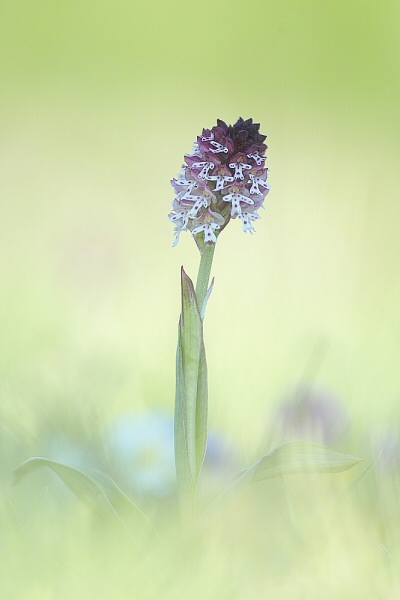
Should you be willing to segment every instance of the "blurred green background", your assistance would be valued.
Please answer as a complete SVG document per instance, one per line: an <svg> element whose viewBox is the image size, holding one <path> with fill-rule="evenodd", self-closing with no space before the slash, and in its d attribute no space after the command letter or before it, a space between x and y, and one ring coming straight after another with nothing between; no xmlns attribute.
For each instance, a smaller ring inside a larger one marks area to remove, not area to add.
<svg viewBox="0 0 400 600"><path fill-rule="evenodd" d="M211 128L218 117L232 124L240 116L261 122L261 132L267 135L271 190L255 236L243 236L239 222L233 222L218 240L213 270L216 282L206 319L206 341L210 380L210 425L236 443L246 462L265 446L269 420L280 400L305 380L336 393L351 418L353 450L364 449L370 430L398 422L400 387L399 183L400 5L394 1L249 0L189 3L178 0L1 1L0 6L1 107L0 170L0 365L2 477L6 487L13 467L41 449L43 432L65 430L76 439L96 437L116 415L151 408L173 409L175 344L179 309L179 265L196 277L198 250L189 235L182 235L179 247L172 249L172 224L166 219L174 195L170 183L202 127ZM54 597L40 586L23 598Z"/></svg>

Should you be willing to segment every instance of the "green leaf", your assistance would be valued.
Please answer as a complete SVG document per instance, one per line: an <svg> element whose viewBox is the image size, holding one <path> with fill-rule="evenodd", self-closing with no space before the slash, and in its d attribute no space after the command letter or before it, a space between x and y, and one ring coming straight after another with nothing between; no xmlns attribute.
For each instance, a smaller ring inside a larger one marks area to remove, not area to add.
<svg viewBox="0 0 400 600"><path fill-rule="evenodd" d="M202 339L200 355L198 381L196 407L196 459L197 477L199 476L204 460L207 443L207 429L208 407L208 383L207 366L205 350L203 339Z"/></svg>
<svg viewBox="0 0 400 600"><path fill-rule="evenodd" d="M241 482L253 483L275 477L293 474L323 474L341 472L349 469L359 463L362 459L326 447L315 443L299 441L295 442L289 442L275 449L271 452L261 458L249 468L239 473L234 484Z"/></svg>
<svg viewBox="0 0 400 600"><path fill-rule="evenodd" d="M181 330L182 332L181 318L179 322L178 335L178 343L176 359L176 389L175 406L174 429L175 460L176 466L177 478L179 485L180 491L186 496L191 493L193 486L192 474L189 456L189 447L187 439L188 434L187 429L187 420L185 396L185 380L182 361L182 357Z"/></svg>
<svg viewBox="0 0 400 600"><path fill-rule="evenodd" d="M177 380L175 410L175 453L178 482L180 490L193 491L197 481L203 461L206 447L207 427L207 368L203 337L203 324L198 305L193 283L182 268L181 275L182 303L182 309L179 326L176 372Z"/></svg>
<svg viewBox="0 0 400 600"><path fill-rule="evenodd" d="M359 463L362 459L313 443L298 441L296 442L289 442L275 449L261 458L250 467L239 472L225 489L214 500L202 516L200 522L200 527L208 527L216 520L226 515L229 511L240 499L247 485L271 478L295 474L323 474L334 473L347 470Z"/></svg>
<svg viewBox="0 0 400 600"><path fill-rule="evenodd" d="M41 457L33 457L24 462L14 473L14 483L19 483L24 477L40 468L47 467L59 477L79 499L83 501L95 512L110 516L121 523L126 529L131 524L140 521L153 528L152 524L145 514L132 502L109 476L101 471L91 468L79 469Z"/></svg>

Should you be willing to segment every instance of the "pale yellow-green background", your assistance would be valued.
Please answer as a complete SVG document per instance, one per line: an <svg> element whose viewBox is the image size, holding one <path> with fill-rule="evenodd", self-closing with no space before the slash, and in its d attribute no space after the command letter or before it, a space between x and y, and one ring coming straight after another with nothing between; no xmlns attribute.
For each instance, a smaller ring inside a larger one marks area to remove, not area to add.
<svg viewBox="0 0 400 600"><path fill-rule="evenodd" d="M14 457L23 460L36 449L35 433L42 422L66 411L87 427L99 427L119 413L161 406L172 411L174 392L174 359L179 302L179 265L195 277L199 253L187 233L172 250L172 225L167 218L173 196L169 180L175 176L201 127L212 127L218 117L230 122L251 116L268 136L271 192L254 237L243 235L239 222L232 222L219 240L213 270L216 281L207 316L206 339L210 377L210 424L223 430L250 457L261 447L269 416L281 398L298 384L310 367L312 380L337 394L349 412L355 432L362 438L370 428L397 419L400 390L399 179L399 98L400 5L397 1L348 0L146 1L0 1L1 96L0 183L0 354L2 431ZM314 358L323 349L322 361Z"/></svg>

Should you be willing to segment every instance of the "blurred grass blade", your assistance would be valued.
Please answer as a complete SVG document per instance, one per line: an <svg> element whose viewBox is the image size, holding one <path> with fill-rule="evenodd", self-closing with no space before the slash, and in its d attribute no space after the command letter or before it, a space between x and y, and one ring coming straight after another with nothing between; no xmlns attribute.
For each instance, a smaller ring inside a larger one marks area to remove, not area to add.
<svg viewBox="0 0 400 600"><path fill-rule="evenodd" d="M33 457L24 462L14 473L14 480L17 485L24 477L40 468L46 467L53 471L68 487L76 496L90 506L93 511L99 512L103 515L109 515L117 520L125 527L141 521L154 528L151 522L146 516L124 493L108 475L98 470L90 468L80 469L41 457Z"/></svg>
<svg viewBox="0 0 400 600"><path fill-rule="evenodd" d="M207 368L203 338L203 325L193 284L182 267L181 276L182 310L179 325L177 359L175 417L175 452L178 483L181 492L193 494L205 454L207 433Z"/></svg>
<svg viewBox="0 0 400 600"><path fill-rule="evenodd" d="M326 447L315 443L298 441L294 442L289 442L275 449L271 452L261 458L253 465L239 474L235 480L234 485L247 482L252 483L275 477L293 474L323 474L341 472L349 469L359 463L362 459Z"/></svg>

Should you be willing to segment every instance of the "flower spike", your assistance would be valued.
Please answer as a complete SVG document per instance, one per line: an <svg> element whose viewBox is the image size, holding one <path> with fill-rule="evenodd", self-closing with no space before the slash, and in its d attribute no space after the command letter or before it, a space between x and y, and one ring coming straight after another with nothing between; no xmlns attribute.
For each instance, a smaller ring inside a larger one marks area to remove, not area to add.
<svg viewBox="0 0 400 600"><path fill-rule="evenodd" d="M271 187L267 182L268 170L265 166L265 151L267 147L264 143L266 136L259 134L259 125L252 120L239 118L235 125L229 125L219 119L213 129L203 129L202 134L197 137L192 154L185 154L185 163L179 176L171 181L176 195L169 218L175 225L175 246L182 231L189 230L196 239L197 243L212 245L216 243L218 236L231 219L240 218L244 232L254 233L253 222L260 219L258 209L263 207L263 202Z"/></svg>

